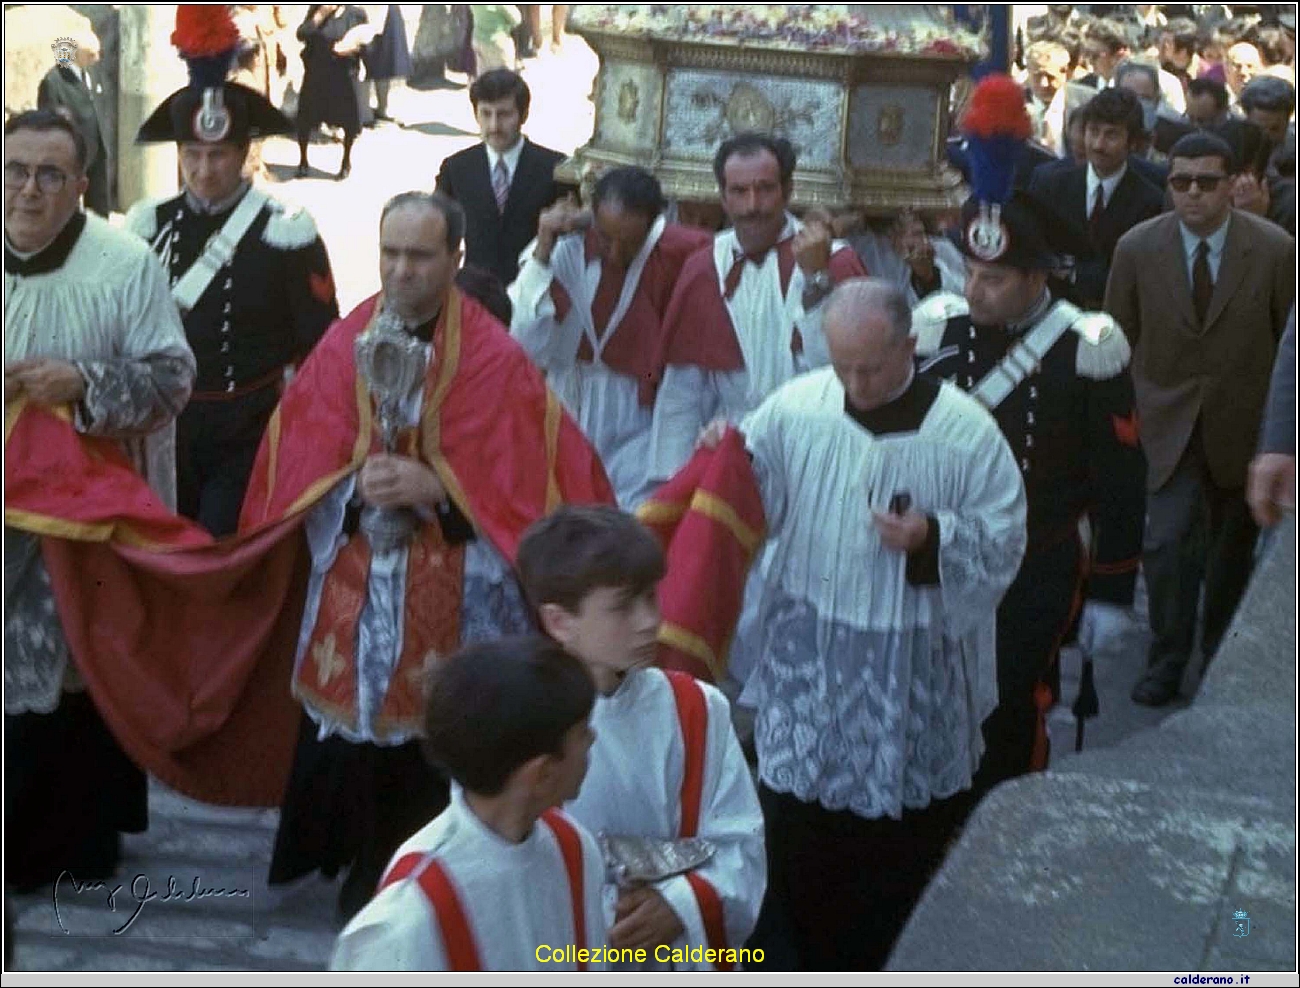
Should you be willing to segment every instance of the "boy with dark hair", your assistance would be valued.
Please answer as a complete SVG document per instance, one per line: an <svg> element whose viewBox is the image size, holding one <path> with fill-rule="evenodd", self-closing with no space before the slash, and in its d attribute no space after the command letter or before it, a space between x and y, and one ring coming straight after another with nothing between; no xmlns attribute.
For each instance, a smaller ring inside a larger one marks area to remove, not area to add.
<svg viewBox="0 0 1300 988"><path fill-rule="evenodd" d="M604 866L596 841L555 807L578 794L593 737L588 721L595 695L592 680L581 664L552 642L532 636L470 646L435 667L430 676L424 748L427 759L454 779L451 806L399 848L373 901L342 931L330 966L336 970L506 970L601 967L606 921L602 905ZM573 952L541 949L547 945L573 945Z"/></svg>
<svg viewBox="0 0 1300 988"><path fill-rule="evenodd" d="M762 816L752 781L731 724L728 702L721 692L682 673L646 668L655 656L659 617L655 589L664 572L664 557L655 537L631 516L609 507L563 507L532 526L519 547L518 565L521 581L543 629L587 667L599 691L591 719L596 735L587 779L569 811L591 831L667 842L699 836L715 846L714 854L699 867L620 892L608 943L614 948L646 949L649 960L708 969L731 969L754 925L766 885Z"/></svg>

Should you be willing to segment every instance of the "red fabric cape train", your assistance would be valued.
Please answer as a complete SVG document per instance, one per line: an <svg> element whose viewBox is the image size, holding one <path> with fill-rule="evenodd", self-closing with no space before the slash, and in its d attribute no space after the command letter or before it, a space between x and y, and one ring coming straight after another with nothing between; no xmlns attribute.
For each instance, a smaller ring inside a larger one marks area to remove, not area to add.
<svg viewBox="0 0 1300 988"><path fill-rule="evenodd" d="M210 803L278 807L289 775L300 711L288 687L305 591L307 556L299 528L305 511L340 479L358 468L375 444L368 392L356 373L352 345L378 309L373 298L333 325L287 391L263 439L237 537L216 543L197 526L166 511L113 442L75 433L66 414L16 403L5 410L5 524L40 535L59 614L77 667L110 729L136 763L181 792ZM512 561L525 526L563 501L613 503L613 496L597 457L524 355L486 310L453 290L436 333L441 343L426 380L422 452L464 514ZM489 450L509 450L511 455L483 455Z"/></svg>
<svg viewBox="0 0 1300 988"><path fill-rule="evenodd" d="M725 675L727 650L741 610L748 569L764 537L766 524L761 498L741 433L730 427L715 449L699 448L686 466L637 509L637 517L658 535L666 550L667 574L658 591L661 614L658 664L666 668L681 670L713 683Z"/></svg>

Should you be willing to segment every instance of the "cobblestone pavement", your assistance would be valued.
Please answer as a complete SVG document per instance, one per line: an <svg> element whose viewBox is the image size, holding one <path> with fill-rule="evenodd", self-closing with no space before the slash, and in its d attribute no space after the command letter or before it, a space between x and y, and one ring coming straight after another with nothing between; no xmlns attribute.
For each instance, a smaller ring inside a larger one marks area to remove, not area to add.
<svg viewBox="0 0 1300 988"><path fill-rule="evenodd" d="M202 806L154 784L150 794L150 830L125 839L126 856L119 877L109 887L79 887L73 875L51 892L17 898L14 967L18 970L308 970L324 968L338 927L333 909L338 885L315 877L284 890L268 891L264 882L278 815L275 810L241 810ZM329 250L344 313L378 289L377 226L381 204L400 191L431 188L442 158L478 139L465 88L419 91L395 89L389 111L402 122L363 132L354 149L352 174L342 183L331 180L341 161L340 144L315 144L309 150L314 173L303 180L292 179L297 147L283 138L269 141L264 151L274 193L312 210ZM563 54L528 62L525 72L534 93L532 114L524 129L537 142L568 152L585 142L593 129L589 94L596 58L581 42L571 39ZM1153 723L1185 703L1157 711L1136 707L1127 694L1139 673L1146 642L1145 630L1136 626L1120 650L1094 658L1103 714L1088 726L1088 747L1110 744ZM1074 749L1074 724L1067 708L1076 691L1078 654L1066 653L1063 669L1065 704L1052 714L1052 732L1058 757Z"/></svg>

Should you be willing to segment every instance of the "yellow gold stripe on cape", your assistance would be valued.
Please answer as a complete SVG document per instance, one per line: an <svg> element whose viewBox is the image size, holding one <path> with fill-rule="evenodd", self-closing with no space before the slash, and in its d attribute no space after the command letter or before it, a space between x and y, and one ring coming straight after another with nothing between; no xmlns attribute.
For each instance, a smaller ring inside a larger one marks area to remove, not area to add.
<svg viewBox="0 0 1300 988"><path fill-rule="evenodd" d="M721 678L725 670L720 664L711 647L703 638L678 625L667 622L661 622L657 636L658 641L692 656L705 664L717 679Z"/></svg>

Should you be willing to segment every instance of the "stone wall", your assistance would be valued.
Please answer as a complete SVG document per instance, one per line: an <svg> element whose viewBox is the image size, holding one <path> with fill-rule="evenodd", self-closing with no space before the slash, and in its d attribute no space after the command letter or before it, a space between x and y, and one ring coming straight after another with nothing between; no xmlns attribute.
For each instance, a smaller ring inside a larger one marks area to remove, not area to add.
<svg viewBox="0 0 1300 988"><path fill-rule="evenodd" d="M1067 757L1056 769L999 786L981 803L911 918L889 961L889 970L1163 971L1233 973L1296 970L1296 528L1293 516L1282 524L1192 705L1114 747ZM1248 932L1241 936L1239 911L1247 915Z"/></svg>

